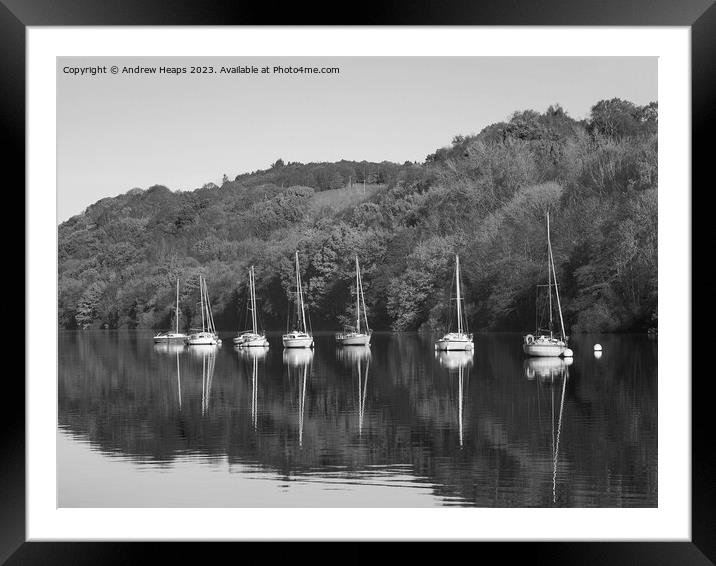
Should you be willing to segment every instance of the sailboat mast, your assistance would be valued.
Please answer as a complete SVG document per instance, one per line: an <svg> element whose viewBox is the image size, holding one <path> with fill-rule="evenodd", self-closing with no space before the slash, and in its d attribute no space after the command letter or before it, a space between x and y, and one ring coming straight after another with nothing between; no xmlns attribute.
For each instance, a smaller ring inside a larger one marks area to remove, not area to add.
<svg viewBox="0 0 716 566"><path fill-rule="evenodd" d="M459 265L459 257L456 253L456 278L457 300L457 311L458 333L462 334L463 331L462 326L461 298L460 280Z"/></svg>
<svg viewBox="0 0 716 566"><path fill-rule="evenodd" d="M356 265L356 319L357 323L356 327L356 331L360 334L360 286L359 271L358 258L357 255L355 259Z"/></svg>
<svg viewBox="0 0 716 566"><path fill-rule="evenodd" d="M295 255L296 259L296 272L298 291L299 300L301 312L302 331L307 333L307 328L305 318L304 305L302 291L302 286L301 282L299 266L298 257L298 251Z"/></svg>
<svg viewBox="0 0 716 566"><path fill-rule="evenodd" d="M359 277L359 283L360 297L362 304L363 315L364 319L365 327L366 332L370 332L367 317L367 313L365 303L361 277Z"/></svg>
<svg viewBox="0 0 716 566"><path fill-rule="evenodd" d="M203 278L201 275L199 280L200 286L200 303L202 322L202 332L206 331L205 325L204 312L204 295Z"/></svg>
<svg viewBox="0 0 716 566"><path fill-rule="evenodd" d="M551 242L549 232L549 215L548 217L548 244L549 258L552 270L551 275L554 281L555 291L555 296L556 296L561 328L562 339L565 339L565 332L560 298L558 288L553 256L552 251ZM550 310L550 322L551 320L551 308ZM551 299L551 291L550 293L550 301Z"/></svg>
<svg viewBox="0 0 716 566"><path fill-rule="evenodd" d="M204 301L206 312L207 332L211 332L212 328L210 312L208 294L208 290L206 285L205 278L203 282L204 290Z"/></svg>
<svg viewBox="0 0 716 566"><path fill-rule="evenodd" d="M175 313L176 323L176 332L178 335L179 331L179 280L177 277L176 294L176 309Z"/></svg>
<svg viewBox="0 0 716 566"><path fill-rule="evenodd" d="M552 300L552 282L551 275L552 277L551 264L551 252L550 235L549 210L547 213L547 231L548 253L548 285L549 307L549 324L550 338L554 337L553 336L553 323Z"/></svg>
<svg viewBox="0 0 716 566"><path fill-rule="evenodd" d="M208 293L208 289L205 280L203 280L204 295L204 299L206 311L207 323L207 331L212 333L216 332L215 326L209 300Z"/></svg>
<svg viewBox="0 0 716 566"><path fill-rule="evenodd" d="M256 308L255 287L254 270L254 266L251 266L250 273L250 290L252 310L252 315L253 333L256 334L257 332L257 323Z"/></svg>

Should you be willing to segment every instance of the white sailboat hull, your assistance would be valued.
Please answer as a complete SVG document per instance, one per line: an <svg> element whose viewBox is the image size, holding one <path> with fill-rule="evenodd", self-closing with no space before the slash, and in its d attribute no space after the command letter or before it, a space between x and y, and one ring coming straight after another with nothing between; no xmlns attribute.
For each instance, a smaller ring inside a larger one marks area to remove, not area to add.
<svg viewBox="0 0 716 566"><path fill-rule="evenodd" d="M313 347L313 337L309 335L305 334L290 334L282 336L283 346L286 348L309 348Z"/></svg>
<svg viewBox="0 0 716 566"><path fill-rule="evenodd" d="M193 334L186 339L186 345L216 345L221 342L216 335L212 333L204 332Z"/></svg>
<svg viewBox="0 0 716 566"><path fill-rule="evenodd" d="M269 343L267 339L263 336L251 336L253 337L248 337L243 340L239 345L241 347L268 347Z"/></svg>
<svg viewBox="0 0 716 566"><path fill-rule="evenodd" d="M474 350L474 343L471 335L467 335L462 333L449 333L435 343L435 349L442 351L459 351Z"/></svg>
<svg viewBox="0 0 716 566"><path fill-rule="evenodd" d="M537 339L532 342L523 344L523 352L529 356L540 357L558 357L563 354L567 347L563 341L555 339L545 339L543 340Z"/></svg>
<svg viewBox="0 0 716 566"><path fill-rule="evenodd" d="M346 346L366 346L370 344L371 335L367 334L357 333L341 335L336 336L336 340L339 345Z"/></svg>
<svg viewBox="0 0 716 566"><path fill-rule="evenodd" d="M470 340L460 341L462 340L442 340L437 341L435 345L436 349L442 351L465 351L474 349L474 343Z"/></svg>

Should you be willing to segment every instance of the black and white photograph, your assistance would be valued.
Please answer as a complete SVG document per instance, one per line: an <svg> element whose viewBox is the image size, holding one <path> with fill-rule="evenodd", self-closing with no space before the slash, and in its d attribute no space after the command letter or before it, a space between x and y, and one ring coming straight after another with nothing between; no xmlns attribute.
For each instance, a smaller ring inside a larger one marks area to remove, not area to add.
<svg viewBox="0 0 716 566"><path fill-rule="evenodd" d="M575 57L363 57L287 56L263 57L57 57L57 508L378 508L457 507L484 508L655 508L659 506L658 391L658 57Z"/></svg>

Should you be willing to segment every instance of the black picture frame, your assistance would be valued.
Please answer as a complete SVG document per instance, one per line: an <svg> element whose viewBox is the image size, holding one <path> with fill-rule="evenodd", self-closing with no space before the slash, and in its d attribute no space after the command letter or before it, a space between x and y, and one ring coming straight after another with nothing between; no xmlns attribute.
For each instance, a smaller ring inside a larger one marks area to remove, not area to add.
<svg viewBox="0 0 716 566"><path fill-rule="evenodd" d="M552 0L538 2L527 0L477 2L469 0L439 2L424 0L395 0L386 3L366 2L341 10L294 4L279 8L269 3L249 5L224 1L176 0L161 3L155 0L63 0L0 0L0 130L4 135L5 172L12 172L13 187L25 186L25 33L27 26L166 25L413 25L514 26L537 25L584 26L683 26L691 28L692 86L692 181L710 189L708 134L716 130L716 7L713 0L603 0L599 2ZM478 543L480 558L493 557L507 563L522 559L538 563L590 564L716 564L716 458L711 433L715 428L711 417L709 389L711 378L704 374L692 382L692 542L572 542ZM199 557L203 563L213 559L216 553L226 551L227 544L202 545L126 542L97 543L79 542L25 542L25 431L24 382L7 373L4 386L7 401L1 414L2 456L0 470L0 561L9 565L30 564L90 564L188 561ZM311 553L310 560L367 560L385 548L373 542L353 542L338 549ZM291 556L288 548L280 556L264 543L245 543L262 546L263 560ZM671 377L691 380L691 374Z"/></svg>

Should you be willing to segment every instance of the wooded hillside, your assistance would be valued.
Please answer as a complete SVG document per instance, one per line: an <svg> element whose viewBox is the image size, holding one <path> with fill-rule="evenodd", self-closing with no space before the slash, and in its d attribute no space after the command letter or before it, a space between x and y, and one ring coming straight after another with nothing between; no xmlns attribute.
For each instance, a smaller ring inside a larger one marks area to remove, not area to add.
<svg viewBox="0 0 716 566"><path fill-rule="evenodd" d="M176 280L180 279L181 326L197 325L198 275L205 274L218 329L233 330L245 325L248 267L254 264L263 320L267 329L284 330L293 275L292 254L298 249L312 328L336 329L349 319L353 305L351 290L355 254L359 256L369 320L375 330L410 330L445 326L455 252L460 253L468 319L472 329L532 330L535 322L535 285L546 282L545 213L550 210L553 246L567 331L644 331L657 324L657 103L641 107L619 99L598 101L587 120L575 121L556 105L539 114L531 110L516 113L474 135L459 135L420 164L350 162L299 164L277 160L269 169L243 174L218 186L210 184L193 191L173 192L165 186L135 189L117 197L102 199L59 226L59 321L62 328L166 328L171 326Z"/></svg>

